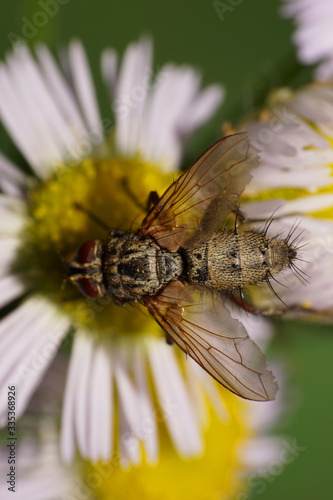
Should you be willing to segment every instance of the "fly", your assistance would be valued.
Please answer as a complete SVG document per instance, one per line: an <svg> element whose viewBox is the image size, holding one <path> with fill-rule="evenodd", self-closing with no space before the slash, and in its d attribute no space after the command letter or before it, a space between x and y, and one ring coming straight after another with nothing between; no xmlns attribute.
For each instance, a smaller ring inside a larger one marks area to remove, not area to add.
<svg viewBox="0 0 333 500"><path fill-rule="evenodd" d="M296 256L296 249L286 241L269 237L263 232L220 229L224 221L231 212L237 213L237 203L240 195L251 178L251 171L257 164L257 156L246 133L238 133L220 140L210 148L159 197L155 196L154 203L136 233L110 230L106 242L91 239L81 246L76 256L68 265L70 278L87 297L96 298L108 295L119 305L140 300L170 339L174 342L222 385L237 395L250 400L262 401L274 399L278 388L274 375L266 368L267 362L262 352L249 337L242 323L232 317L225 304L226 292L231 293L249 285L261 283L280 271L291 266Z"/></svg>

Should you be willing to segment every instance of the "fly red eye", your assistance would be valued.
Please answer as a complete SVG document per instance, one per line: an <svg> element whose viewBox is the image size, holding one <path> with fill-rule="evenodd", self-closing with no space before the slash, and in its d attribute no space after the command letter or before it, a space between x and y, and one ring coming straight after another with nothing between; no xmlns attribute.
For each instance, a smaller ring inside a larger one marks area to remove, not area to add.
<svg viewBox="0 0 333 500"><path fill-rule="evenodd" d="M90 298L96 298L100 297L100 292L93 279L86 278L82 278L76 281L76 283L82 293L86 296Z"/></svg>
<svg viewBox="0 0 333 500"><path fill-rule="evenodd" d="M78 251L77 256L77 260L82 264L90 263L94 259L95 251L95 242L94 240L90 240L82 244Z"/></svg>

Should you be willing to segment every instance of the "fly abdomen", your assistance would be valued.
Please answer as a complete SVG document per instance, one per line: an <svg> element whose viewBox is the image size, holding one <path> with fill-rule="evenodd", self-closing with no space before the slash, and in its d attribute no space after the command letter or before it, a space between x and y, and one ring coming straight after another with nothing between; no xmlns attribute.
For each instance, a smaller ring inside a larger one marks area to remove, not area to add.
<svg viewBox="0 0 333 500"><path fill-rule="evenodd" d="M186 250L184 255L185 263L186 279L191 283L197 283L215 290L229 290L263 282L270 276L289 266L296 255L295 249L289 246L285 241L267 237L263 234L251 231L236 233L232 231L223 231L214 235L212 239L194 250Z"/></svg>

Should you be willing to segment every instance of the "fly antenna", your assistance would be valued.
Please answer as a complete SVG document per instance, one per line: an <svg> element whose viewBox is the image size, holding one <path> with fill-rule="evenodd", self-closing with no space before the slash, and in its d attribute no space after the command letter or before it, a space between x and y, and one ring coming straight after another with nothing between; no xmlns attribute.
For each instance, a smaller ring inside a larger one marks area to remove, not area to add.
<svg viewBox="0 0 333 500"><path fill-rule="evenodd" d="M85 207L83 207L80 203L76 202L74 204L74 208L80 211L89 217L93 222L101 227L105 230L107 231L109 230L109 226L97 216Z"/></svg>

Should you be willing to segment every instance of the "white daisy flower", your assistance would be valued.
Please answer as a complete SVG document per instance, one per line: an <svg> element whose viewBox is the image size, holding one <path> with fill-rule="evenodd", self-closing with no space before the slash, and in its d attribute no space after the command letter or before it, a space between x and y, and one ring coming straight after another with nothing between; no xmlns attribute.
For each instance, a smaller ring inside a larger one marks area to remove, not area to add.
<svg viewBox="0 0 333 500"><path fill-rule="evenodd" d="M284 5L281 10L282 14L287 17L295 18L296 26L296 30L293 36L294 42L297 48L299 60L305 64L315 64L320 63L316 71L316 76L321 79L326 79L333 76L333 36L332 32L333 16L333 3L329 0L283 0Z"/></svg>
<svg viewBox="0 0 333 500"><path fill-rule="evenodd" d="M333 128L333 84L311 84L295 92L283 89L271 95L270 106L260 114L259 120L245 124L254 143L260 151L260 162L245 193L247 203L242 206L250 218L262 220L273 218L267 233L273 235L280 234L282 238L296 239L295 246L299 246L298 257L294 263L296 267L281 273L272 283L278 295L289 307L289 313L295 310L330 311L333 305L333 228L332 211L333 201L332 172L333 152L332 148ZM270 308L272 301L281 306L284 305L270 293L266 298L266 307Z"/></svg>
<svg viewBox="0 0 333 500"><path fill-rule="evenodd" d="M186 500L192 498L234 498L238 495L248 495L250 486L248 475L259 475L266 470L274 472L282 457L287 460L285 449L288 442L284 437L271 435L272 428L285 412L284 391L284 380L281 376L282 386L277 400L263 404L241 400L222 388L192 360L181 356L180 365L173 356L165 360L171 361L168 376L181 367L184 372L175 382L182 381L183 395L202 429L203 453L184 460L174 443L197 438L192 428L187 429L183 441L178 434L187 427L181 423L188 417L172 394L167 413L155 412L140 421L141 441L146 444L145 437L153 433L152 418L161 436L162 443L159 461L152 467L150 463L137 461L138 447L137 433L132 430L123 430L119 437L119 445L108 461L96 463L78 457L73 465L64 467L60 454L58 430L58 408L50 400L50 395L56 394L58 402L65 385L65 359L57 355L29 405L26 413L18 423L19 433L16 452L17 461L15 465L17 474L15 495L19 498L50 500L54 498L96 499L123 496L125 483L128 494L134 494L148 500L163 496L164 500L173 499L177 493ZM235 316L242 321L251 335L263 349L272 335L270 324L262 318L249 315L238 309ZM4 473L8 470L7 454L4 450L0 455L0 471ZM0 493L2 499L11 498L7 483L1 482ZM156 342L154 347L173 353L172 347ZM152 353L156 364L163 358L156 351ZM165 436L165 426L169 429L171 440ZM129 467L128 455L136 466ZM175 479L170 484L170 476Z"/></svg>
<svg viewBox="0 0 333 500"><path fill-rule="evenodd" d="M110 227L130 228L143 215L124 187L138 196L138 202L143 204L152 188L162 192L169 185L182 157L187 138L210 118L222 100L223 92L216 84L200 91L200 78L197 72L186 66L167 65L155 74L152 64L152 45L147 39L128 46L121 65L114 50L106 50L102 57L102 73L110 96L114 119L100 114L85 52L80 42L74 41L62 56L63 72L47 48L39 45L35 56L22 45L0 65L0 115L8 132L28 163L31 173L25 174L4 155L0 155L0 231L1 237L0 276L0 307L7 306L7 314L0 322L1 361L0 366L0 422L5 427L7 411L6 387L15 384L18 393L16 415L21 415L66 336L75 332L64 398L61 437L61 453L64 460L70 463L78 450L84 458L108 460L117 446L121 448L121 461L124 466L141 462L143 449L148 463L156 463L159 451L156 412L165 417L166 426L176 449L184 457L197 456L203 449L202 427L175 350L166 345L156 325L139 311L120 308L106 298L96 301L85 299L65 279L65 265L82 243L92 238L101 238L104 233L88 214L88 208ZM87 208L86 212L78 209L78 204ZM204 382L210 392L210 383Z"/></svg>

